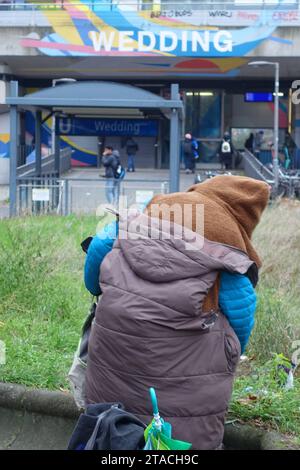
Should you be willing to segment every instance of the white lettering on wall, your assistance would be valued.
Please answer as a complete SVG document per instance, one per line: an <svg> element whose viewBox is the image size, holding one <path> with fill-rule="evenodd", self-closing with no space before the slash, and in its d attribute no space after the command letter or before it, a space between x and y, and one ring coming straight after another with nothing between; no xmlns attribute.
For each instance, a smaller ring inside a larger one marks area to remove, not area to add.
<svg viewBox="0 0 300 470"><path fill-rule="evenodd" d="M106 51L111 51L114 44L118 51L123 52L131 52L136 50L138 52L151 52L155 50L163 52L174 52L179 47L181 52L188 52L198 53L201 57L201 52L212 53L215 51L222 52L232 52L233 43L231 32L222 30L217 32L211 31L187 31L183 30L178 32L170 31L162 31L157 35L150 31L139 31L137 36L136 47L133 39L134 35L134 31L90 31L89 36L92 42L95 52Z"/></svg>
<svg viewBox="0 0 300 470"><path fill-rule="evenodd" d="M154 50L156 45L156 41L154 33L149 31L139 31L138 34L138 50L141 52L149 52ZM145 43L145 39L147 39L148 43L146 45Z"/></svg>
<svg viewBox="0 0 300 470"><path fill-rule="evenodd" d="M231 52L232 50L232 37L230 32L226 31L218 31L214 36L214 48L220 52Z"/></svg>
<svg viewBox="0 0 300 470"><path fill-rule="evenodd" d="M209 52L210 46L210 40L209 42L210 36L210 32L208 31L203 32L205 33L201 33L197 31L192 31L192 51L194 52L198 52L198 50L199 46L203 51L208 52Z"/></svg>
<svg viewBox="0 0 300 470"><path fill-rule="evenodd" d="M170 52L175 50L177 46L178 42L178 38L176 33L169 31L163 31L161 32L160 33L160 51L165 52ZM167 46L167 39L169 44Z"/></svg>
<svg viewBox="0 0 300 470"><path fill-rule="evenodd" d="M120 31L119 34L119 51L128 52L132 52L134 49L132 43L132 39L129 37L134 35L134 32L132 31ZM130 41L131 45L128 44Z"/></svg>
<svg viewBox="0 0 300 470"><path fill-rule="evenodd" d="M93 44L94 50L97 52L101 51L102 47L105 51L111 51L115 35L115 32L112 31L107 34L105 31L89 31L89 36Z"/></svg>
<svg viewBox="0 0 300 470"><path fill-rule="evenodd" d="M181 40L181 48L182 52L187 52L188 48L188 38L187 31L183 31L182 33Z"/></svg>

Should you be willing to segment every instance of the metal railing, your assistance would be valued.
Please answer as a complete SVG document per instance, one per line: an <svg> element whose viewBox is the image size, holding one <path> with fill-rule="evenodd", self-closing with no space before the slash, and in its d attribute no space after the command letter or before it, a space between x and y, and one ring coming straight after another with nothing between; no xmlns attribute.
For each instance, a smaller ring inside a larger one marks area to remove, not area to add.
<svg viewBox="0 0 300 470"><path fill-rule="evenodd" d="M60 202L62 195L62 185L58 180L57 175L51 174L41 177L23 177L17 179L17 216L30 215L38 215L58 213L59 202Z"/></svg>
<svg viewBox="0 0 300 470"><path fill-rule="evenodd" d="M244 169L246 176L247 176L264 181L274 187L275 180L274 179L274 175L272 169L272 163L268 168L256 158L252 153L245 149L243 156ZM291 198L300 197L300 170L285 170L281 168L279 170L279 196L285 196Z"/></svg>
<svg viewBox="0 0 300 470"><path fill-rule="evenodd" d="M252 153L246 149L243 153L243 160L244 168L246 176L248 176L257 179L262 180L272 185L274 184L274 176L271 170L264 166Z"/></svg>
<svg viewBox="0 0 300 470"><path fill-rule="evenodd" d="M27 177L42 176L46 174L53 174L55 165L55 157L51 152L50 154L50 148L48 155L43 155L41 161L41 175L35 175L35 161L30 162L22 165L17 168L17 173L18 177ZM60 150L60 168L59 173L61 174L67 171L71 168L71 157L72 151L70 147L65 148ZM18 150L19 154L23 146L20 146Z"/></svg>
<svg viewBox="0 0 300 470"><path fill-rule="evenodd" d="M292 0L283 3L279 0L271 2L267 0L263 0L259 3L250 0L246 3L232 0L226 0L222 1L210 0L185 2L180 0L164 1L158 3L129 0L123 1L116 1L114 0L105 2L97 0L81 3L75 0L71 5L84 7L93 11L95 10L112 11L117 8L124 9L131 9L137 11L154 11L175 9L184 10L204 10L213 8L218 10L231 9L247 10L254 9L258 10L265 9L273 9L278 7L283 10L300 7L300 0ZM0 10L24 11L49 10L63 10L69 7L70 3L63 0L44 1L40 0L37 2L19 2L15 0L5 0L5 2L0 2Z"/></svg>
<svg viewBox="0 0 300 470"><path fill-rule="evenodd" d="M17 215L30 215L53 214L66 215L71 214L97 214L101 209L109 204L107 190L108 192L107 180L104 178L99 179L91 178L59 178L54 174L49 174L42 177L37 177L33 176L21 177L17 178ZM168 193L169 189L169 182L161 179L144 179L126 180L119 181L118 196L118 200L122 199L121 203L127 207L138 204L145 204L156 194Z"/></svg>

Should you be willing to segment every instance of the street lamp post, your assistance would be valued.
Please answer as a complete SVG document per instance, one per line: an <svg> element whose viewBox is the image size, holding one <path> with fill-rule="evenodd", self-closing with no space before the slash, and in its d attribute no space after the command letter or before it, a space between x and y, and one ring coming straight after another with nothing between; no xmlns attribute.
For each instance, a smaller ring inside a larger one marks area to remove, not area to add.
<svg viewBox="0 0 300 470"><path fill-rule="evenodd" d="M261 61L254 61L248 63L249 66L253 66L257 67L262 66L273 66L275 70L274 85L274 151L273 160L274 182L274 187L276 196L278 195L279 181L279 164L278 155L279 133L279 62Z"/></svg>

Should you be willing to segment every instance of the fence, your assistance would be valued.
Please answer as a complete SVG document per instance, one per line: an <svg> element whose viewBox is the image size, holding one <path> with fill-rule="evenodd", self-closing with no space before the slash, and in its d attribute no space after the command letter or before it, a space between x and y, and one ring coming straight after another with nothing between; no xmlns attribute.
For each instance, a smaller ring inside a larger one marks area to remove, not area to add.
<svg viewBox="0 0 300 470"><path fill-rule="evenodd" d="M30 177L18 178L17 183L17 215L38 215L56 213L59 206L62 194L62 185L55 175L48 174L42 177Z"/></svg>
<svg viewBox="0 0 300 470"><path fill-rule="evenodd" d="M24 177L18 178L17 185L17 215L31 215L54 214L64 215L73 214L97 214L100 210L108 205L107 192L107 181L104 179L94 179L80 178L76 179L66 178L59 179L56 175L50 174L40 178L34 177ZM143 205L147 203L155 194L167 193L169 190L169 182L164 180L154 180L138 179L136 180L124 180L119 183L119 199L122 205L130 206L134 204Z"/></svg>
<svg viewBox="0 0 300 470"><path fill-rule="evenodd" d="M109 10L116 8L130 8L138 10L151 10L181 8L203 9L212 8L224 9L225 8L247 9L251 8L258 9L258 8L271 9L279 5L281 9L295 7L299 7L300 0L272 0L261 0L258 4L257 0L240 1L236 0L194 0L183 2L180 0L163 0L154 2L150 0L146 1L140 0L91 0L83 4L92 10L96 9ZM51 9L64 9L71 2L62 0L40 0L36 1L14 0L0 0L0 8L4 10L35 10L48 8ZM83 5L77 0L73 0L71 5Z"/></svg>

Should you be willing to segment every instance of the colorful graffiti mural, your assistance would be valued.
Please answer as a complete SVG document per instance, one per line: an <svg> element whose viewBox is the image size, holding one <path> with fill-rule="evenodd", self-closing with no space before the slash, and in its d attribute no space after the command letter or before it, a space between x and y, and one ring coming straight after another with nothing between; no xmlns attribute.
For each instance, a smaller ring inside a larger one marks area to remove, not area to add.
<svg viewBox="0 0 300 470"><path fill-rule="evenodd" d="M242 57L248 55L265 41L274 39L275 30L285 22L291 23L291 17L295 22L295 15L287 15L287 11L282 11L280 1L273 9L257 11L249 17L249 25L244 27L235 27L240 24L233 21L237 14L240 18L238 10L224 14L219 11L194 11L187 9L179 13L173 10L161 11L139 11L134 8L130 9L119 6L113 6L109 9L100 4L91 5L90 0L82 0L74 3L65 0L61 9L57 10L44 10L39 13L46 17L53 32L42 37L35 32L26 37L20 39L22 46L26 48L34 48L41 54L52 56L84 57L91 56L128 57L179 57ZM277 34L276 40L282 40Z"/></svg>
<svg viewBox="0 0 300 470"><path fill-rule="evenodd" d="M72 138L67 136L62 136L60 142L61 149L68 147L71 147L72 151L72 157L71 161L73 166L96 166L97 162L97 153L90 150L82 147L75 142ZM52 122L49 118L42 126L41 138L42 144L42 154L45 155L49 154L51 146L51 134ZM35 118L31 112L26 112L25 120L26 134L26 140L28 143L32 143L35 133ZM35 157L35 153L34 151L30 154L29 154L26 160L28 164L28 162L34 161Z"/></svg>

